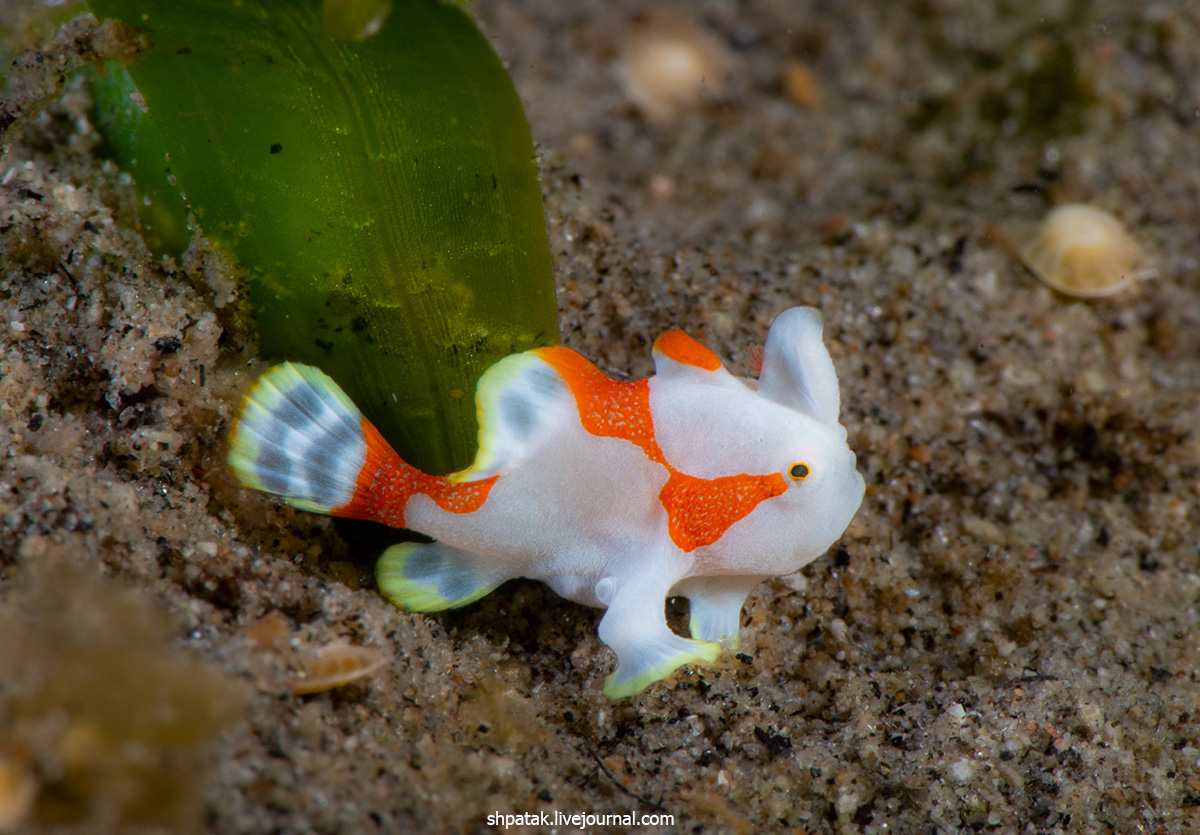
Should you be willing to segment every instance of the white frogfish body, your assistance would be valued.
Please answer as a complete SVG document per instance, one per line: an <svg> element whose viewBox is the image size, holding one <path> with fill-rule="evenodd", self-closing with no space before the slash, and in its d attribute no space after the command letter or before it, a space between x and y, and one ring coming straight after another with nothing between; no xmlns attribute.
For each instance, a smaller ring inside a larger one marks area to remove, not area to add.
<svg viewBox="0 0 1200 835"><path fill-rule="evenodd" d="M266 372L248 393L231 440L229 464L240 481L310 511L377 521L431 535L435 543L394 545L382 555L376 571L381 592L403 609L426 612L467 605L515 576L539 579L570 600L607 608L598 632L617 655L618 668L604 683L611 699L632 695L689 662L715 660L722 641L736 644L743 600L763 578L794 571L821 555L840 537L861 503L865 488L839 419L839 389L815 308L794 308L779 315L769 330L758 381L731 376L716 355L678 330L666 333L654 343L655 377L635 382L614 382L576 352L558 346L508 356L487 370L478 383L479 449L471 468L448 476L427 475L401 459L332 380L315 368L287 363ZM665 598L677 595L690 599L690 639L676 635L665 623Z"/></svg>

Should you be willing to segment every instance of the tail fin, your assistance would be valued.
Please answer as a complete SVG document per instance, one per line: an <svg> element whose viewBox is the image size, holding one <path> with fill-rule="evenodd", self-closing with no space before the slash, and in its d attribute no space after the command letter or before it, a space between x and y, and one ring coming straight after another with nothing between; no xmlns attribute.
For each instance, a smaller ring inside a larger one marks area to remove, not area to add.
<svg viewBox="0 0 1200 835"><path fill-rule="evenodd" d="M237 478L245 485L284 497L289 504L310 511L327 514L352 503L357 492L360 473L368 457L368 440L361 412L327 375L313 367L286 362L265 373L248 392L231 436L228 463Z"/></svg>
<svg viewBox="0 0 1200 835"><path fill-rule="evenodd" d="M230 439L228 463L235 476L247 486L281 496L291 505L312 512L376 521L398 528L406 527L405 511L408 500L417 493L429 497L440 509L452 513L470 513L482 506L496 477L459 483L442 476L426 474L401 459L332 379L314 367L286 362L266 372L248 392Z"/></svg>

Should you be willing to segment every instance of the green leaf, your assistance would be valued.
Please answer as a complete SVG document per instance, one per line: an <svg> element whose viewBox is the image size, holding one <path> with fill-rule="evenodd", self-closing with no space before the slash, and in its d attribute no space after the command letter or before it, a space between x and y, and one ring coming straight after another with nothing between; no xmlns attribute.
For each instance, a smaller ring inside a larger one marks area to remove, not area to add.
<svg viewBox="0 0 1200 835"><path fill-rule="evenodd" d="M96 15L117 18L147 34L153 44L128 71L155 130L122 128L133 137L121 153L140 183L154 180L152 202L179 190L207 237L230 250L251 273L250 296L264 356L315 363L339 383L405 458L433 473L466 467L475 450L474 385L482 371L506 354L556 342L557 332L551 265L530 133L512 83L487 41L461 7L429 0L396 0L377 32L356 41L355 27L334 19L313 0L89 0ZM140 108L108 114L136 119Z"/></svg>
<svg viewBox="0 0 1200 835"><path fill-rule="evenodd" d="M138 222L145 241L153 251L178 256L187 248L191 235L188 225L187 208L174 175L170 173L169 154L157 125L146 115L141 97L128 73L114 62L108 65L105 72L92 80L91 87L97 111L102 115L97 123L106 143L101 151L119 161L124 169L133 176L138 185L141 201L138 207Z"/></svg>

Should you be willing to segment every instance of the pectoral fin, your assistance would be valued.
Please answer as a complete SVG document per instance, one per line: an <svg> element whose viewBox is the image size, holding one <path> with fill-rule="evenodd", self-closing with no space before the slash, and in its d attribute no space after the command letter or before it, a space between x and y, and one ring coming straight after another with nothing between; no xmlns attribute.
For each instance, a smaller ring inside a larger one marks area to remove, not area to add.
<svg viewBox="0 0 1200 835"><path fill-rule="evenodd" d="M652 684L666 678L679 668L690 663L714 663L721 651L720 644L686 639L678 636L668 630L645 635L618 648L618 670L605 678L603 693L610 699L615 700L636 695Z"/></svg>
<svg viewBox="0 0 1200 835"><path fill-rule="evenodd" d="M697 640L719 642L732 649L738 649L742 608L749 593L763 578L759 576L711 576L687 580L675 587L671 592L688 598L690 607L689 630L691 637Z"/></svg>
<svg viewBox="0 0 1200 835"><path fill-rule="evenodd" d="M599 637L617 653L618 669L605 679L604 694L613 700L636 695L653 683L666 678L683 665L696 662L712 663L721 652L720 644L681 637L670 630L665 619L665 595L671 584L667 578L651 576L630 580L606 578L598 584L597 597L608 605L599 627Z"/></svg>

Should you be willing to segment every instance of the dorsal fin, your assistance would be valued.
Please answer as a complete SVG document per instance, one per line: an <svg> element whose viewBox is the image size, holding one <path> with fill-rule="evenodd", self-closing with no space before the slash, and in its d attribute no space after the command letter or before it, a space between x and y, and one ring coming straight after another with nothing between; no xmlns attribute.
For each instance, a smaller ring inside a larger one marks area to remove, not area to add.
<svg viewBox="0 0 1200 835"><path fill-rule="evenodd" d="M705 376L723 371L724 367L719 357L712 351L679 329L664 332L655 342L652 350L657 376L667 377L683 374Z"/></svg>
<svg viewBox="0 0 1200 835"><path fill-rule="evenodd" d="M559 373L534 350L505 357L485 371L477 384L476 403L479 426L479 446L475 460L469 468L449 477L454 482L473 481L510 472L541 449L564 419L568 419L575 410L574 399Z"/></svg>

